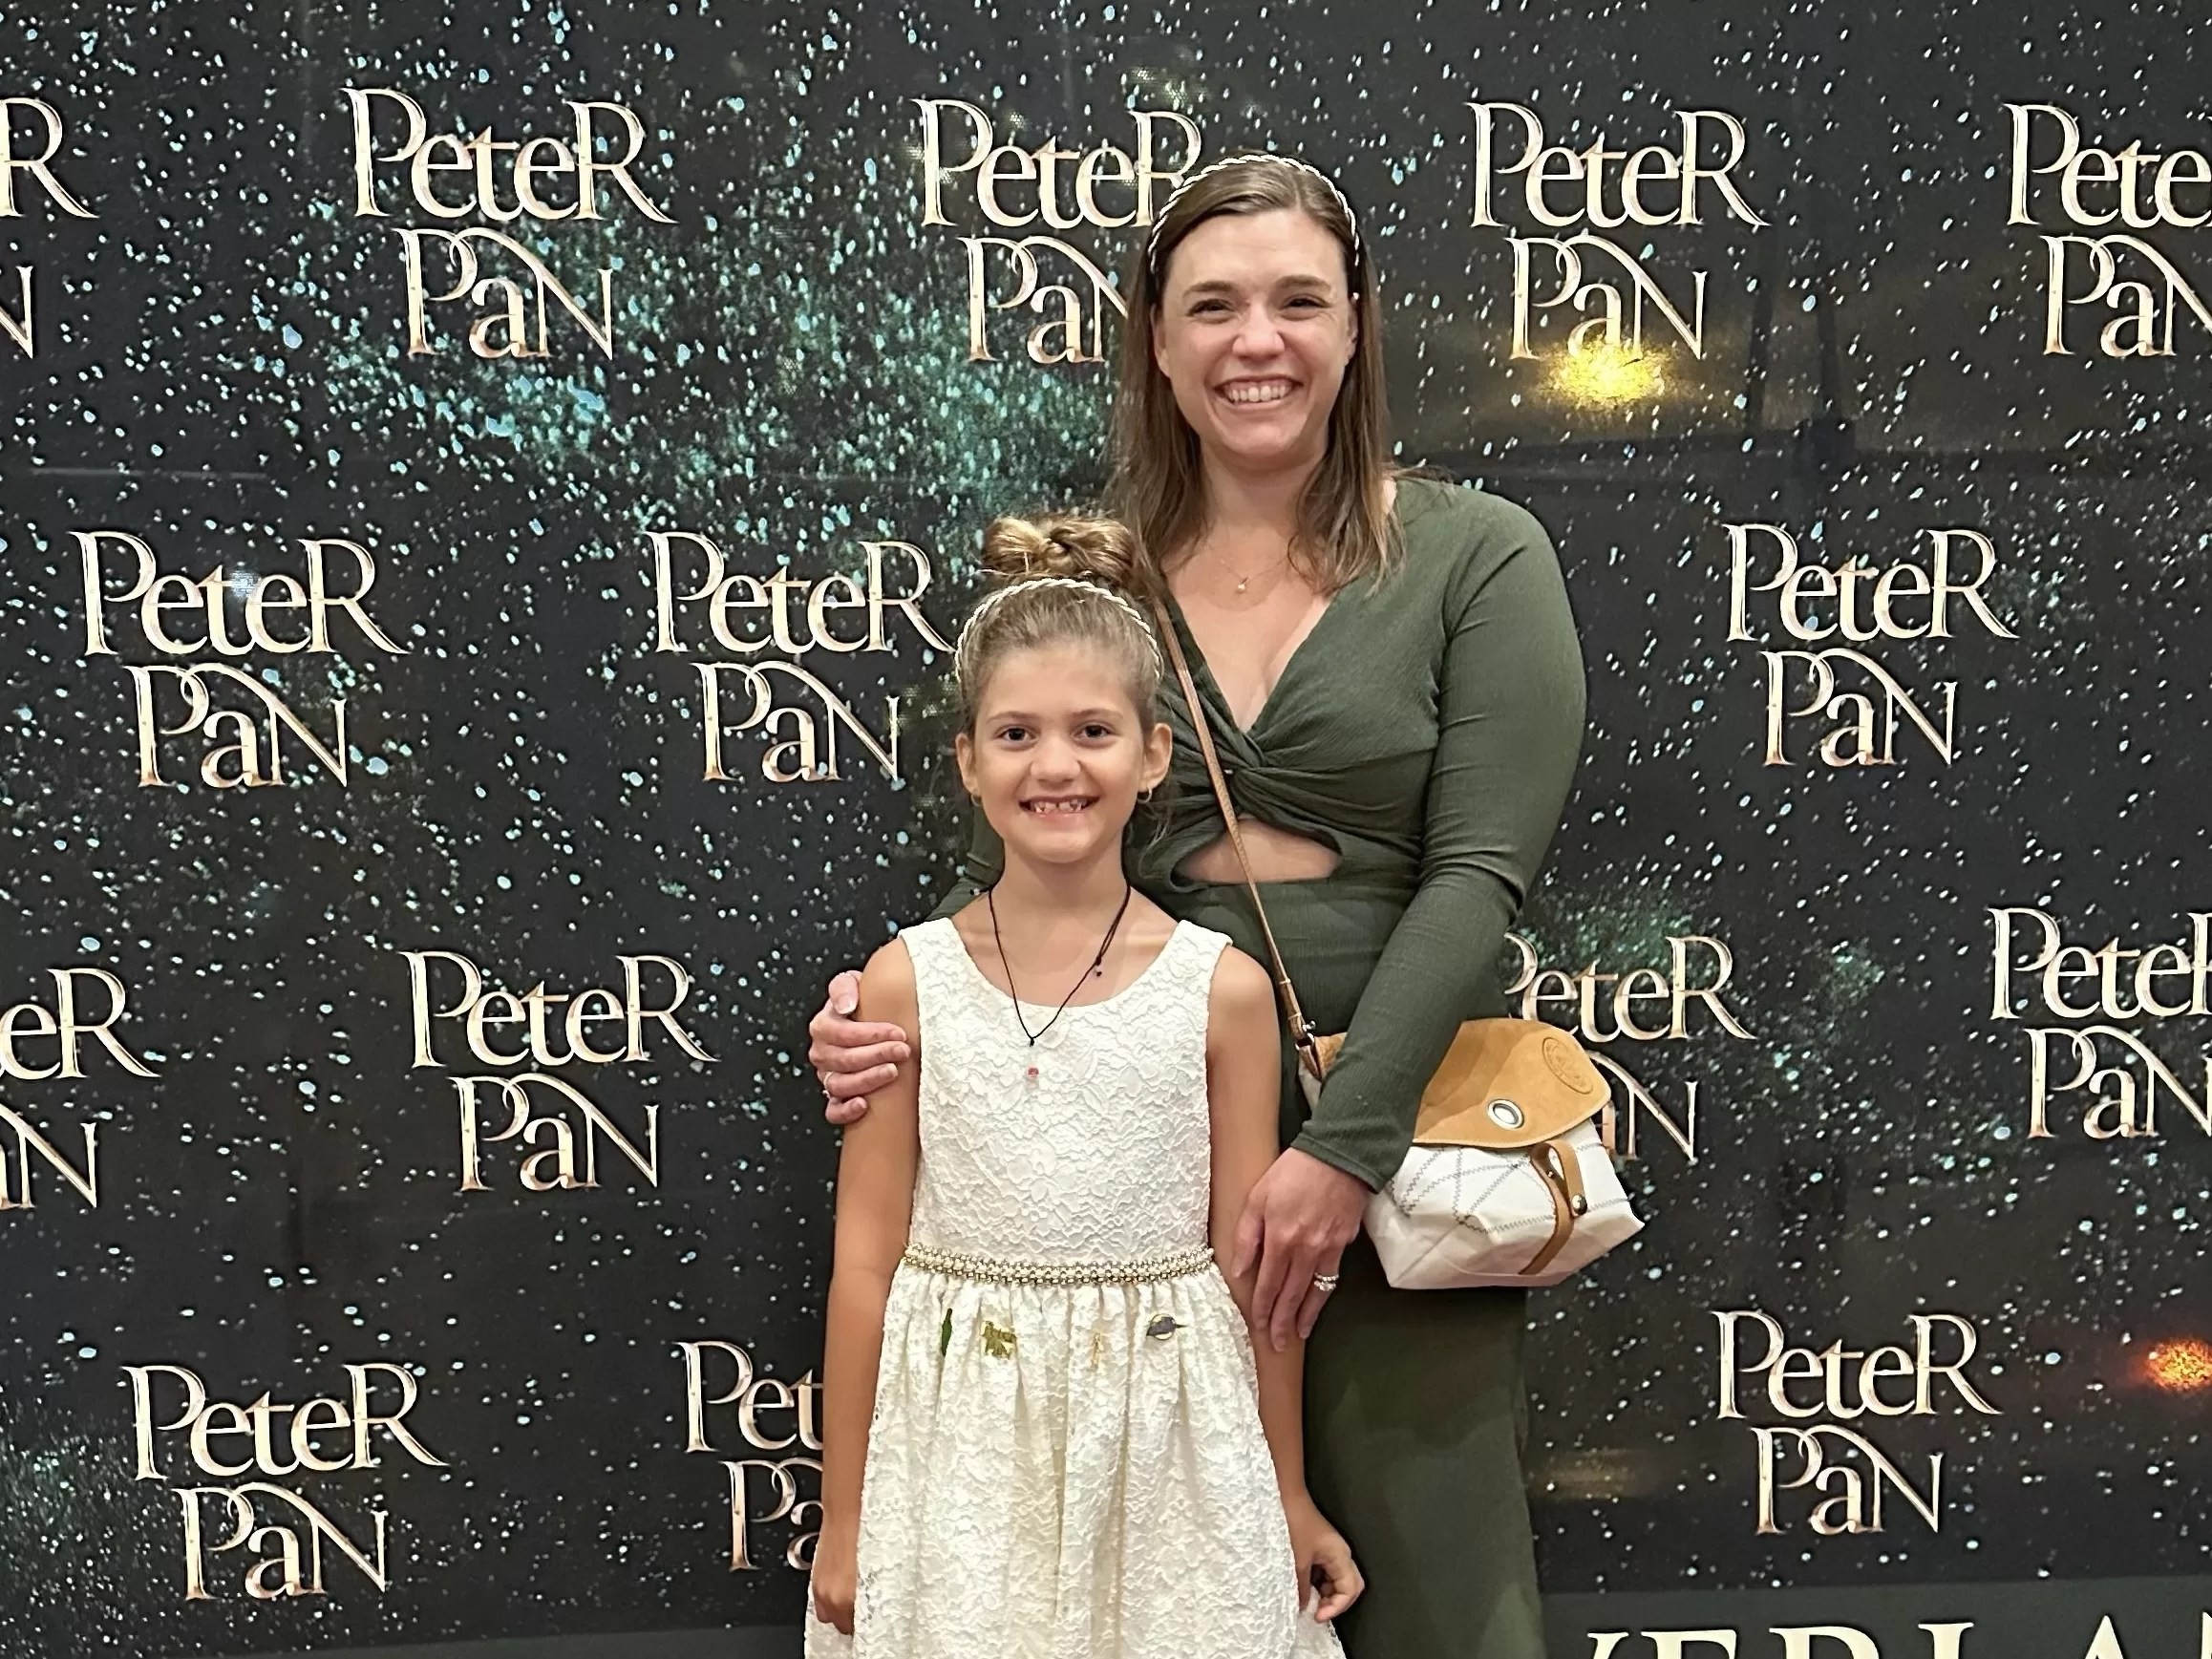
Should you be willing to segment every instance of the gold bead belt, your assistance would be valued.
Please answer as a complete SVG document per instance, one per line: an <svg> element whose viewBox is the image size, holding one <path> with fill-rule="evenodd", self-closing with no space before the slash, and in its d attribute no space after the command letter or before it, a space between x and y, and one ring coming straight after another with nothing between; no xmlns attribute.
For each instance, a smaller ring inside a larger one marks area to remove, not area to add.
<svg viewBox="0 0 2212 1659"><path fill-rule="evenodd" d="M1125 1285L1171 1280L1202 1272L1214 1265L1214 1253L1209 1246L1138 1261L1106 1263L1064 1262L1019 1262L910 1244L903 1255L903 1264L919 1269L996 1285L1086 1286Z"/></svg>

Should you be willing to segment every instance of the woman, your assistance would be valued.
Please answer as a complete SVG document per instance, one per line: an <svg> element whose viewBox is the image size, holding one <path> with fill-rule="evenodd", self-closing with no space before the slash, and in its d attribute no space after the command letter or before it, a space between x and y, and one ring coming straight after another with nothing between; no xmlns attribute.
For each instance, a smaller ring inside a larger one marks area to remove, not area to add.
<svg viewBox="0 0 2212 1659"><path fill-rule="evenodd" d="M1315 1029L1348 1035L1309 1117L1286 1046L1281 1156L1250 1194L1238 1240L1261 1264L1252 1317L1256 1341L1308 1331L1307 1436L1311 1493L1351 1541L1370 1590L1339 1625L1351 1659L1542 1659L1543 1647L1520 1452L1524 1292L1393 1290L1358 1230L1365 1202L1403 1160L1421 1091L1463 1018L1505 1012L1497 959L1562 814L1579 748L1585 700L1580 652L1553 548L1531 515L1496 498L1395 472L1390 467L1375 277L1348 204L1322 174L1278 157L1233 157L1192 175L1164 207L1132 281L1118 388L1117 510L1137 528L1195 673L1291 979ZM1180 695L1168 694L1175 763L1167 790L1127 845L1131 878L1161 906L1267 957ZM897 1028L850 1021L854 981L840 975L810 1032L835 1121L852 1121L907 1054ZM997 848L980 832L950 911L997 876Z"/></svg>

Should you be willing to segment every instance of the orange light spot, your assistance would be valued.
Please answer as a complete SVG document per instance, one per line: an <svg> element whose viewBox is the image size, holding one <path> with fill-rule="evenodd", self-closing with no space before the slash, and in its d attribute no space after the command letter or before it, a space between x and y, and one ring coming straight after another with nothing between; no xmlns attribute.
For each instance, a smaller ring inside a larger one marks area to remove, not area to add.
<svg viewBox="0 0 2212 1659"><path fill-rule="evenodd" d="M2146 1377L2156 1387L2173 1393L2189 1393L2212 1387L2212 1345L2197 1339L2184 1339L2152 1348L2145 1356L2144 1367Z"/></svg>

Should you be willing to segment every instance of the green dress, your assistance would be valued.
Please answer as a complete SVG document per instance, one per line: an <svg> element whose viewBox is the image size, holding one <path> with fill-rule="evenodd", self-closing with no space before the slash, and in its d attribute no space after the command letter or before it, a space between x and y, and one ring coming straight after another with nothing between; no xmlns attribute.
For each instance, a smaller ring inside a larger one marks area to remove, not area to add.
<svg viewBox="0 0 2212 1659"><path fill-rule="evenodd" d="M1333 848L1341 861L1327 879L1266 883L1268 915L1307 1015L1318 1031L1348 1032L1316 1108L1308 1116L1286 1041L1282 1139L1378 1188L1395 1172L1409 1145L1419 1095L1461 1019L1505 1012L1499 955L1560 819L1578 756L1585 699L1580 650L1558 563L1545 531L1525 509L1471 489L1406 477L1396 498L1405 559L1390 576L1341 589L1297 650L1249 729L1240 732L1179 612L1176 617L1240 813ZM1394 1291L1363 1236L1352 1247L1308 1348L1306 1400L1309 1488L1323 1510L1348 1536L1369 1583L1365 1598L1339 1625L1350 1659L1544 1659L1533 1545L1521 1470L1524 1291ZM1223 832L1182 698L1170 677L1161 707L1176 735L1170 782L1129 832L1131 879L1168 912L1224 932L1264 964L1266 949L1244 886L1188 881L1176 866ZM963 906L1000 868L1001 847L981 819L963 880L940 914Z"/></svg>

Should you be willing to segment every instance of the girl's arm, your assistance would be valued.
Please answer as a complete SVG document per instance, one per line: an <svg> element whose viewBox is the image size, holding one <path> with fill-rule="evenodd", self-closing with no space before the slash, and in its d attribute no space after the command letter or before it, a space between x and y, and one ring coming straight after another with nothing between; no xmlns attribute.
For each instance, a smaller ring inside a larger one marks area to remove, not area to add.
<svg viewBox="0 0 2212 1659"><path fill-rule="evenodd" d="M1212 1143L1211 1242L1237 1305L1249 1317L1255 1284L1254 1273L1230 1271L1237 1255L1235 1234L1250 1190L1277 1158L1281 1067L1275 992L1271 980L1258 963L1235 948L1225 948L1218 961L1209 1000L1207 1055ZM1287 1499L1305 1494L1302 1427L1303 1340L1275 1352L1262 1344L1257 1358L1262 1422L1275 1463L1279 1486Z"/></svg>
<svg viewBox="0 0 2212 1659"><path fill-rule="evenodd" d="M895 1080L874 1093L868 1116L844 1130L837 1196L833 1273L829 1290L823 1384L822 1531L817 1549L814 1579L818 1616L849 1633L857 1575L856 1552L861 1487L882 1351L884 1312L893 1275L908 1240L912 1192L920 1152L918 1113L919 1044L914 1062L902 1066ZM919 1017L912 964L904 945L895 940L874 953L861 976L859 1018L894 1023L908 1032L918 1032Z"/></svg>
<svg viewBox="0 0 2212 1659"><path fill-rule="evenodd" d="M1236 1233L1251 1189L1276 1159L1281 1080L1280 1041L1274 987L1267 973L1251 958L1230 947L1219 959L1209 996L1207 1058L1212 1146L1210 1213L1211 1242L1235 1301L1249 1321L1255 1291L1255 1264L1241 1274L1228 1270L1238 1256ZM1303 1603L1317 1567L1322 1582L1318 1617L1330 1620L1355 1601L1364 1585L1343 1540L1319 1513L1307 1491L1303 1446L1303 1339L1292 1339L1279 1351L1266 1344L1254 1344L1260 1414L1287 1519L1296 1561L1298 1599Z"/></svg>

